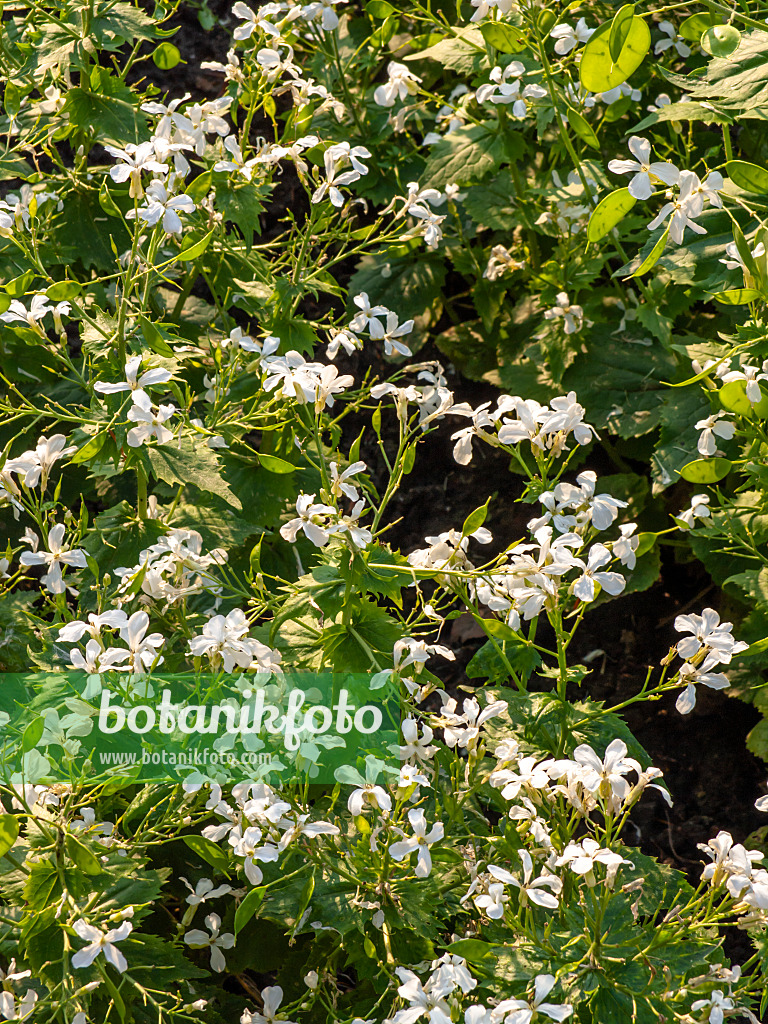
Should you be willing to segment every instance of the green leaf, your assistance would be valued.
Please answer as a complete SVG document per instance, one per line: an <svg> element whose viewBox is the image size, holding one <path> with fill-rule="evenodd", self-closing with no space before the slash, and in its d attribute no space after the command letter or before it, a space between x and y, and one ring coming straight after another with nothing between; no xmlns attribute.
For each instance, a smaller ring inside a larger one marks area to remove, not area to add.
<svg viewBox="0 0 768 1024"><path fill-rule="evenodd" d="M94 876L102 873L103 867L95 855L78 839L73 834L68 834L65 841L67 852L76 866L89 875Z"/></svg>
<svg viewBox="0 0 768 1024"><path fill-rule="evenodd" d="M106 441L108 436L106 433L99 433L87 441L70 459L70 464L81 464L86 462L99 453Z"/></svg>
<svg viewBox="0 0 768 1024"><path fill-rule="evenodd" d="M222 469L217 456L204 442L195 443L188 435L182 435L180 448L178 442L174 440L165 445L148 447L146 451L155 477L171 484L182 483L192 485L201 491L217 495L228 505L241 512L242 503L222 476Z"/></svg>
<svg viewBox="0 0 768 1024"><path fill-rule="evenodd" d="M764 60L768 48L768 31L762 28L743 33L738 48L727 57L716 56L707 64L704 76L697 79L669 73L665 76L671 83L682 87L690 99L714 102L721 108L732 112L735 119L756 118L763 119L768 91L768 61Z"/></svg>
<svg viewBox="0 0 768 1024"><path fill-rule="evenodd" d="M214 842L198 835L182 836L185 845L207 863L219 871L228 874L230 867L229 859L224 851Z"/></svg>
<svg viewBox="0 0 768 1024"><path fill-rule="evenodd" d="M635 13L635 4L626 4L618 10L612 21L609 36L609 51L612 61L617 62L625 45Z"/></svg>
<svg viewBox="0 0 768 1024"><path fill-rule="evenodd" d="M699 43L703 33L715 23L722 21L721 17L708 13L699 13L690 16L683 20L680 25L678 30L680 35L684 38L695 43Z"/></svg>
<svg viewBox="0 0 768 1024"><path fill-rule="evenodd" d="M183 244L181 249L176 258L183 261L194 261L205 252L213 237L215 229L213 229L196 242L189 242L189 240Z"/></svg>
<svg viewBox="0 0 768 1024"><path fill-rule="evenodd" d="M730 114L716 109L710 105L704 105L698 102L682 101L662 106L656 111L649 114L631 129L632 133L636 134L660 122L696 121L701 123L732 124L734 119Z"/></svg>
<svg viewBox="0 0 768 1024"><path fill-rule="evenodd" d="M567 111L567 116L568 122L576 135L592 148L599 150L600 144L597 136L589 122L577 111L569 107Z"/></svg>
<svg viewBox="0 0 768 1024"><path fill-rule="evenodd" d="M709 459L699 459L688 463L681 468L680 474L683 479L691 483L704 484L716 483L725 478L729 473L732 467L731 461L725 458L718 457Z"/></svg>
<svg viewBox="0 0 768 1024"><path fill-rule="evenodd" d="M485 124L462 126L452 132L442 141L431 148L423 174L424 181L432 187L442 188L451 181L459 184L474 183L499 165L506 156L503 139Z"/></svg>
<svg viewBox="0 0 768 1024"><path fill-rule="evenodd" d="M10 306L12 299L10 295L6 294L0 294L0 314L6 312Z"/></svg>
<svg viewBox="0 0 768 1024"><path fill-rule="evenodd" d="M491 943L478 939L461 939L453 942L445 948L453 955L457 955L472 963L476 963L487 958L492 955L494 947Z"/></svg>
<svg viewBox="0 0 768 1024"><path fill-rule="evenodd" d="M46 290L47 297L55 302L59 302L75 298L82 291L82 285L76 281L67 280L57 282Z"/></svg>
<svg viewBox="0 0 768 1024"><path fill-rule="evenodd" d="M658 261L664 250L669 233L669 228L667 228L657 241L648 255L636 270L625 278L625 280L641 276L653 267Z"/></svg>
<svg viewBox="0 0 768 1024"><path fill-rule="evenodd" d="M504 22L487 21L482 24L480 28L481 33L486 43L503 53L513 54L523 51L528 45L527 37L521 29Z"/></svg>
<svg viewBox="0 0 768 1024"><path fill-rule="evenodd" d="M742 380L734 380L724 384L718 392L718 398L722 407L726 410L741 415L750 415L754 412L758 417L765 418L768 414L768 397L761 391L762 396L760 401L753 406L746 394L746 382Z"/></svg>
<svg viewBox="0 0 768 1024"><path fill-rule="evenodd" d="M154 51L152 55L152 59L156 66L163 70L169 70L177 66L181 61L181 54L176 46L168 42L162 42Z"/></svg>
<svg viewBox="0 0 768 1024"><path fill-rule="evenodd" d="M45 726L43 717L38 717L27 725L22 735L22 751L27 752L33 750L39 742L43 734Z"/></svg>
<svg viewBox="0 0 768 1024"><path fill-rule="evenodd" d="M147 319L144 315L139 315L139 320L144 338L147 343L154 352L166 358L173 358L175 354L173 350L163 337L157 326Z"/></svg>
<svg viewBox="0 0 768 1024"><path fill-rule="evenodd" d="M248 923L253 917L256 912L263 901L266 890L266 887L262 886L251 890L242 901L235 912L234 923L234 932L236 936Z"/></svg>
<svg viewBox="0 0 768 1024"><path fill-rule="evenodd" d="M366 13L373 18L378 19L383 19L392 14L397 14L397 8L385 0L370 0L365 6Z"/></svg>
<svg viewBox="0 0 768 1024"><path fill-rule="evenodd" d="M455 34L443 38L425 49L404 57L406 61L434 60L444 67L456 71L461 74L475 74L490 67L490 62L486 51L484 37L478 29L471 25L457 30Z"/></svg>
<svg viewBox="0 0 768 1024"><path fill-rule="evenodd" d="M297 467L285 460L276 456L267 454L259 453L258 455L259 463L269 472L283 475L293 473Z"/></svg>
<svg viewBox="0 0 768 1024"><path fill-rule="evenodd" d="M637 199L630 195L628 188L622 188L611 193L603 198L594 209L590 217L587 232L588 241L595 242L607 235L626 215L636 205Z"/></svg>
<svg viewBox="0 0 768 1024"><path fill-rule="evenodd" d="M711 26L703 33L700 40L702 48L712 56L724 58L729 56L737 50L741 41L741 34L735 26L730 24Z"/></svg>
<svg viewBox="0 0 768 1024"><path fill-rule="evenodd" d="M17 817L11 814L0 814L0 857L3 857L10 851L19 835L19 823Z"/></svg>
<svg viewBox="0 0 768 1024"><path fill-rule="evenodd" d="M146 122L134 102L134 95L128 87L113 85L109 93L88 90L78 86L68 90L61 116L68 116L70 123L77 132L94 137L99 141L122 147L128 142L140 143L148 137Z"/></svg>
<svg viewBox="0 0 768 1024"><path fill-rule="evenodd" d="M745 304L766 298L760 292L753 288L735 288L715 293L711 296L717 301L725 305L738 305Z"/></svg>
<svg viewBox="0 0 768 1024"><path fill-rule="evenodd" d="M727 174L735 184L745 191L756 194L768 194L768 170L749 162L741 160L728 160L725 165Z"/></svg>
<svg viewBox="0 0 768 1024"><path fill-rule="evenodd" d="M580 67L580 81L585 88L592 92L605 92L625 82L641 64L651 46L651 34L646 22L640 17L634 16L628 26L621 51L616 59L612 58L610 43L612 28L612 23L606 22L597 29L587 43L582 52Z"/></svg>
<svg viewBox="0 0 768 1024"><path fill-rule="evenodd" d="M483 506L477 508L466 517L462 529L462 537L468 537L481 527L487 518L489 503L491 499L489 498Z"/></svg>

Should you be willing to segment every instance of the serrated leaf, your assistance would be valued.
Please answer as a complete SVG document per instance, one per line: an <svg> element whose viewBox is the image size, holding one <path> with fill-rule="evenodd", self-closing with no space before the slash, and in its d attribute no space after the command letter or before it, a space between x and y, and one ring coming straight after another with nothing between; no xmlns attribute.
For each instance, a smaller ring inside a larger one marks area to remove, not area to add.
<svg viewBox="0 0 768 1024"><path fill-rule="evenodd" d="M181 444L175 440L163 445L148 447L147 453L151 467L155 477L171 484L190 484L202 491L217 495L227 504L240 511L243 504L223 478L221 465L216 454L204 443L195 444L189 436L184 435L181 440Z"/></svg>
<svg viewBox="0 0 768 1024"><path fill-rule="evenodd" d="M622 188L611 193L603 198L593 210L588 224L587 235L589 241L594 242L599 240L609 233L626 215L636 205L637 199L630 195L628 188Z"/></svg>

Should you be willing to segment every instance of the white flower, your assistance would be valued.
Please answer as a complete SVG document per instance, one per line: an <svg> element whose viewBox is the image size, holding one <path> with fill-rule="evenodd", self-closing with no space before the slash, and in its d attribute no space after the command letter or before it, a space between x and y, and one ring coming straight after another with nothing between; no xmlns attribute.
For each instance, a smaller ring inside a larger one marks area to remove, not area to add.
<svg viewBox="0 0 768 1024"><path fill-rule="evenodd" d="M674 46L677 52L681 57L686 58L691 55L691 50L680 35L677 32L674 26L671 22L664 20L659 23L658 28L668 37L658 41L655 45L654 52L657 56Z"/></svg>
<svg viewBox="0 0 768 1024"><path fill-rule="evenodd" d="M570 304L568 296L565 292L560 292L556 297L556 305L550 309L544 312L544 318L548 320L562 317L564 320L564 329L566 334L576 333L581 330L584 322L584 315L582 307L578 305Z"/></svg>
<svg viewBox="0 0 768 1024"><path fill-rule="evenodd" d="M451 1024L451 1010L445 998L453 988L452 982L442 975L437 978L434 983L431 977L423 987L419 978L411 971L402 967L397 967L396 972L402 983L398 988L398 994L409 1003L408 1007L399 1011L384 1024L412 1024L422 1016L426 1016L431 1024Z"/></svg>
<svg viewBox="0 0 768 1024"><path fill-rule="evenodd" d="M727 258L718 260L728 268L726 269L733 270L739 268L745 269L745 265L737 246L735 242L731 242L727 244L725 249ZM754 249L750 250L751 256L756 259L766 254L766 250L764 245L761 241Z"/></svg>
<svg viewBox="0 0 768 1024"><path fill-rule="evenodd" d="M338 208L342 207L344 203L344 198L338 186L351 184L359 179L361 175L367 173L368 167L362 163L360 158L367 158L371 155L369 150L362 146L350 147L349 143L339 143L329 147L324 154L324 165L327 180L316 189L311 198L312 203L320 202L327 194L332 204ZM353 170L340 172L347 162L351 162Z"/></svg>
<svg viewBox="0 0 768 1024"><path fill-rule="evenodd" d="M696 494L692 496L690 508L680 513L676 518L678 523L682 522L689 528L694 528L694 519L705 519L711 516L711 512L709 508L710 498L707 494Z"/></svg>
<svg viewBox="0 0 768 1024"><path fill-rule="evenodd" d="M669 215L669 239L676 244L682 244L686 226L699 234L705 234L707 230L695 223L695 218L702 212L703 202L701 191L702 185L697 175L690 171L685 170L680 172L678 184L680 188L679 195L668 202L662 207L657 216L648 225L649 230L653 230L661 225Z"/></svg>
<svg viewBox="0 0 768 1024"><path fill-rule="evenodd" d="M149 625L149 616L146 611L141 610L134 613L120 629L120 638L128 645L128 649L116 648L109 648L102 657L101 662L102 666L121 668L126 667L136 673L140 673L153 665L162 663L162 658L158 656L159 648L163 646L165 639L159 632L145 635Z"/></svg>
<svg viewBox="0 0 768 1024"><path fill-rule="evenodd" d="M555 52L560 55L566 55L580 43L586 43L590 38L595 30L587 27L585 19L580 17L575 30L567 23L560 23L550 32L550 36L556 39Z"/></svg>
<svg viewBox="0 0 768 1024"><path fill-rule="evenodd" d="M55 463L75 452L78 448L74 445L65 447L66 441L65 434L56 434L48 438L43 435L39 437L35 449L27 451L17 458L7 460L3 468L5 472L23 474L25 486L30 489L34 488L42 479L42 490L45 490L49 474Z"/></svg>
<svg viewBox="0 0 768 1024"><path fill-rule="evenodd" d="M245 1010L240 1019L241 1024L274 1024L279 1021L285 1024L294 1024L278 1013L278 1009L283 999L283 989L279 986L271 986L263 989L261 993L263 1008L263 1013Z"/></svg>
<svg viewBox="0 0 768 1024"><path fill-rule="evenodd" d="M141 180L141 171L149 171L160 174L165 174L168 170L168 165L157 161L153 141L148 141L140 144L128 143L124 150L108 145L103 146L107 152L121 163L112 167L109 173L114 181L120 183L130 179L129 194L131 198L140 198L144 195Z"/></svg>
<svg viewBox="0 0 768 1024"><path fill-rule="evenodd" d="M634 771L639 777L642 773L641 766L635 759L627 756L627 745L617 737L607 747L602 761L592 747L587 744L581 744L574 749L573 760L584 769L579 775L579 782L591 792L611 801L616 812L630 793L630 785L624 777L628 772Z"/></svg>
<svg viewBox="0 0 768 1024"><path fill-rule="evenodd" d="M620 593L626 585L626 581L621 574L614 572L605 572L597 571L612 560L613 555L602 543L594 543L590 549L586 566L580 559L574 562L584 569L583 575L576 580L572 587L572 591L575 596L586 602L592 602L596 596L595 583L599 584L601 589L614 596Z"/></svg>
<svg viewBox="0 0 768 1024"><path fill-rule="evenodd" d="M0 314L0 320L7 323L18 322L24 323L38 334L44 337L45 333L39 323L47 313L54 311L46 294L36 294L31 299L29 311L19 299L12 300L6 312Z"/></svg>
<svg viewBox="0 0 768 1024"><path fill-rule="evenodd" d="M470 19L473 23L479 21L488 16L491 10L495 9L502 15L509 14L512 10L517 8L517 0L471 0L471 6L477 8Z"/></svg>
<svg viewBox="0 0 768 1024"><path fill-rule="evenodd" d="M190 890L190 894L186 898L186 902L191 906L196 906L205 903L207 900L231 893L233 891L231 886L224 884L214 887L213 882L207 878L201 878L193 888L186 878L180 875L180 879Z"/></svg>
<svg viewBox="0 0 768 1024"><path fill-rule="evenodd" d="M489 76L490 82L480 86L476 92L476 101L481 104L489 101L495 104L512 104L512 115L518 119L527 116L527 99L540 99L547 95L546 89L535 83L530 83L521 89L521 77L525 71L524 65L519 61L513 61L503 69L497 66L492 69Z"/></svg>
<svg viewBox="0 0 768 1024"><path fill-rule="evenodd" d="M144 221L148 226L153 227L162 220L163 229L168 234L180 234L182 230L182 223L179 215L179 211L187 213L194 212L196 206L191 197L184 194L175 196L170 195L162 182L155 180L146 188L146 202L144 206L138 209L138 217ZM130 211L125 215L129 220L135 215L135 211Z"/></svg>
<svg viewBox="0 0 768 1024"><path fill-rule="evenodd" d="M77 935L89 944L72 956L71 965L76 969L87 967L91 965L98 955L103 954L108 963L112 965L121 973L127 969L127 961L115 944L127 938L133 928L131 921L124 921L116 928L105 933L81 919L74 923L73 928Z"/></svg>
<svg viewBox="0 0 768 1024"><path fill-rule="evenodd" d="M157 439L158 444L163 444L171 440L175 434L165 424L176 411L173 404L160 405L155 412L151 399L145 392L138 390L132 393L133 407L127 412L127 418L138 425L128 430L127 439L128 445L132 447L139 447L153 438Z"/></svg>
<svg viewBox="0 0 768 1024"><path fill-rule="evenodd" d="M622 564L631 570L635 568L637 559L636 552L639 545L640 538L634 535L638 525L634 523L620 525L620 538L611 544L611 549L614 557L619 559Z"/></svg>
<svg viewBox="0 0 768 1024"><path fill-rule="evenodd" d="M177 137L183 145L193 148L198 157L204 155L206 144L206 134L213 132L222 137L229 133L230 127L221 115L227 111L234 99L229 96L223 96L202 104L196 103L186 107L183 115L175 112L172 116L173 122L177 129Z"/></svg>
<svg viewBox="0 0 768 1024"><path fill-rule="evenodd" d="M386 83L377 87L374 93L374 100L377 105L388 107L392 107L398 97L402 102L410 95L414 95L418 90L418 84L422 81L419 77L413 74L406 65L396 62L389 62L387 70L388 79Z"/></svg>
<svg viewBox="0 0 768 1024"><path fill-rule="evenodd" d="M436 751L437 747L430 745L433 738L433 731L427 726L423 726L422 736L419 736L419 722L414 718L408 717L401 724L403 743L400 747L400 760L409 760L413 758L424 761L430 759Z"/></svg>
<svg viewBox="0 0 768 1024"><path fill-rule="evenodd" d="M633 866L631 861L608 849L600 847L596 840L586 837L579 842L568 843L563 853L556 862L557 866L562 866L568 864L574 873L585 876L588 885L593 886L597 883L594 873L596 864L601 864L606 867L608 887L612 887L618 868L623 864Z"/></svg>
<svg viewBox="0 0 768 1024"><path fill-rule="evenodd" d="M325 32L333 31L339 27L339 18L333 7L337 4L343 4L348 2L348 0L317 0L302 7L302 17L308 21L320 20L321 29Z"/></svg>
<svg viewBox="0 0 768 1024"><path fill-rule="evenodd" d="M142 388L169 382L172 378L172 374L168 371L161 368L147 370L137 379L138 372L142 361L142 356L133 356L125 363L125 380L113 383L105 382L96 382L93 389L103 394L112 394L122 392L131 391L135 394L144 393Z"/></svg>
<svg viewBox="0 0 768 1024"><path fill-rule="evenodd" d="M77 568L86 568L86 552L81 549L68 550L64 545L65 524L57 524L48 533L48 551L41 552L35 551L23 552L20 557L20 564L24 566L43 565L47 566L47 572L41 577L41 581L50 593L60 594L65 592L65 585L62 576L61 565L68 565Z"/></svg>
<svg viewBox="0 0 768 1024"><path fill-rule="evenodd" d="M498 1004L491 1012L491 1018L492 1024L497 1024L502 1021L506 1024L529 1024L535 1015L542 1014L560 1023L573 1013L573 1007L569 1004L553 1004L544 1001L556 983L556 979L552 974L537 975L534 981L534 992L529 1002L518 999L507 999Z"/></svg>
<svg viewBox="0 0 768 1024"><path fill-rule="evenodd" d="M189 650L193 657L207 656L215 669L222 665L225 672L230 673L237 667L244 669L250 668L254 658L254 641L247 636L249 625L244 613L237 607L226 615L214 615L205 623L201 634L190 638L188 642Z"/></svg>
<svg viewBox="0 0 768 1024"><path fill-rule="evenodd" d="M676 703L676 708L680 714L687 714L691 712L696 702L695 684L701 684L716 690L727 688L730 684L725 674L711 671L719 662L720 658L710 652L699 667L686 662L680 669L679 675L680 683L685 684L685 688L678 697Z"/></svg>
<svg viewBox="0 0 768 1024"><path fill-rule="evenodd" d="M488 871L495 877L506 884L512 884L520 890L520 899L521 905L525 905L529 902L546 909L552 910L558 907L557 895L562 891L562 880L552 873L544 873L533 879L533 863L530 855L527 850L521 849L518 853L522 863L524 875L522 881L503 869L491 866ZM544 891L549 888L551 892Z"/></svg>
<svg viewBox="0 0 768 1024"><path fill-rule="evenodd" d="M405 356L412 355L410 348L398 339L413 331L414 320L410 319L401 324L398 323L398 315L393 312L387 312L386 328L379 319L372 319L369 324L370 337L376 340L383 340L384 344L385 355L390 356L396 353Z"/></svg>
<svg viewBox="0 0 768 1024"><path fill-rule="evenodd" d="M227 965L222 950L232 948L235 943L235 936L230 933L220 934L221 919L217 914L213 913L206 917L204 922L210 933L208 934L199 929L195 929L185 934L184 942L192 948L198 949L210 947L210 958L211 968L218 973L222 972Z"/></svg>
<svg viewBox="0 0 768 1024"><path fill-rule="evenodd" d="M359 461L351 464L343 471L339 473L337 462L333 461L329 464L330 472L330 493L339 500L343 495L353 502L359 501L359 494L355 486L349 482L353 477L367 470L366 463Z"/></svg>
<svg viewBox="0 0 768 1024"><path fill-rule="evenodd" d="M693 614L680 615L675 618L674 627L679 632L690 632L692 636L685 637L676 644L679 656L687 660L694 659L701 649L716 657L718 662L728 664L734 655L743 652L749 645L732 637L732 622L720 622L719 614L713 608L705 608L701 615Z"/></svg>
<svg viewBox="0 0 768 1024"><path fill-rule="evenodd" d="M374 318L378 316L385 316L390 312L386 307L379 305L372 306L366 292L361 292L353 298L353 302L360 310L349 324L351 330L358 333L370 328L371 324L374 322Z"/></svg>
<svg viewBox="0 0 768 1024"><path fill-rule="evenodd" d="M727 419L728 414L724 412L718 412L696 422L695 429L701 431L697 445L698 450L701 455L708 457L715 455L717 451L716 436L730 441L734 436L736 427L734 423Z"/></svg>
<svg viewBox="0 0 768 1024"><path fill-rule="evenodd" d="M512 272L522 269L525 265L524 261L516 260L504 246L499 244L494 246L491 250L486 268L483 273L483 277L491 281L497 280L500 276L506 272Z"/></svg>
<svg viewBox="0 0 768 1024"><path fill-rule="evenodd" d="M317 547L322 547L328 542L331 532L324 521L325 517L335 515L336 511L333 507L319 503L314 503L315 493L308 495L303 493L297 498L296 507L297 517L291 520L280 528L281 537L291 543L295 543L298 532L302 530L308 539Z"/></svg>
<svg viewBox="0 0 768 1024"><path fill-rule="evenodd" d="M654 192L654 184L659 181L671 186L677 184L681 172L673 164L664 162L651 163L651 142L638 136L632 136L627 146L636 160L611 160L608 165L610 171L623 174L630 173L634 175L628 186L629 194L638 199L648 199Z"/></svg>
<svg viewBox="0 0 768 1024"><path fill-rule="evenodd" d="M744 364L737 370L729 371L720 375L722 380L727 383L736 380L744 382L746 395L752 405L759 403L763 396L760 386L759 381L763 380L768 381L768 360L764 360L761 368L755 365Z"/></svg>
<svg viewBox="0 0 768 1024"><path fill-rule="evenodd" d="M442 822L437 822L428 833L424 810L412 808L408 813L409 822L413 831L413 835L393 844L389 848L390 856L397 861L401 861L415 851L417 855L417 863L415 869L416 876L421 878L426 877L430 874L432 866L430 846L444 838L444 828Z"/></svg>
<svg viewBox="0 0 768 1024"><path fill-rule="evenodd" d="M366 783L353 791L348 798L348 810L355 817L361 815L366 807L371 807L388 813L391 809L392 805L391 797L383 787L372 783Z"/></svg>
<svg viewBox="0 0 768 1024"><path fill-rule="evenodd" d="M232 159L218 161L214 166L213 170L217 172L236 172L241 174L247 181L251 180L257 161L256 156L245 162L239 143L235 135L227 135L223 143L224 147L230 155Z"/></svg>

